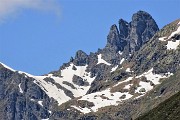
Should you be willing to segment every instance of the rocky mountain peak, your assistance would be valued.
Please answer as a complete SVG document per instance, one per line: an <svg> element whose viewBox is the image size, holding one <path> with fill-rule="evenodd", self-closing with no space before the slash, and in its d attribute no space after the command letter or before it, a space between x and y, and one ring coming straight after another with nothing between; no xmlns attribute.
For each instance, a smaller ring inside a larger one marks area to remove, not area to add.
<svg viewBox="0 0 180 120"><path fill-rule="evenodd" d="M133 14L132 19L132 21L144 20L153 19L152 16L148 13L144 11L140 11L142 10L138 11L138 12Z"/></svg>
<svg viewBox="0 0 180 120"><path fill-rule="evenodd" d="M129 54L131 54L140 49L143 44L150 40L159 29L155 21L150 14L144 11L139 11L136 13L134 13L132 17L132 21L128 23L128 22L122 19L119 20L119 29L114 23L110 28L110 29L109 33L107 37L107 42L106 47L102 50L106 55L104 56L111 56L109 57L105 57L106 60L109 61L116 59L117 59L117 53L119 52L123 53L123 57L128 58L129 56Z"/></svg>
<svg viewBox="0 0 180 120"><path fill-rule="evenodd" d="M75 59L78 59L82 57L86 57L87 55L84 51L80 50L79 50L76 52Z"/></svg>
<svg viewBox="0 0 180 120"><path fill-rule="evenodd" d="M131 51L135 51L139 50L139 48L151 38L159 29L155 21L149 13L142 11L138 11L137 13L133 14L132 19L132 21L130 23L130 32L128 38L130 42L130 45Z"/></svg>

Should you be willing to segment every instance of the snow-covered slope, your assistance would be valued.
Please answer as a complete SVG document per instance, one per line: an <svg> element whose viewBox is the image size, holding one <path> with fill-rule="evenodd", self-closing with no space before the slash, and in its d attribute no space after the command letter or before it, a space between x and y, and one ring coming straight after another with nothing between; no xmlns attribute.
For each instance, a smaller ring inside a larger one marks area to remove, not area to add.
<svg viewBox="0 0 180 120"><path fill-rule="evenodd" d="M160 74L155 74L151 71L153 71L153 68L146 72L145 72L141 75L133 77L130 77L105 90L99 92L93 93L86 95L79 99L77 100L85 100L91 102L93 102L94 106L92 107L88 107L82 108L79 106L74 105L70 106L78 110L83 113L96 112L100 108L112 105L117 105L121 103L125 100L132 98L132 99L136 99L143 96L144 95L149 91L153 89L155 85L160 84L160 79L165 78L167 78L174 74L170 73ZM133 94L130 91L134 86L136 83L136 89ZM143 80L140 78L145 77L146 80ZM123 88L125 90L118 91Z"/></svg>
<svg viewBox="0 0 180 120"><path fill-rule="evenodd" d="M49 74L42 76L37 76L29 74L25 72L19 71L17 71L20 74L25 74L26 76L34 78L34 83L41 87L42 90L50 97L54 98L58 103L60 105L65 102L73 98L69 97L65 91L67 90L73 93L73 97L77 97L85 95L89 89L91 84L95 78L95 77L90 78L90 73L86 72L87 65L85 66L76 66L71 63L70 66L65 68L66 69L61 70L61 76L63 77L57 77L52 75L54 74ZM88 83L88 85L82 86L78 85L73 82L73 76L75 75L81 77L82 79ZM16 70L13 69L2 63L0 63L1 64L6 68L14 72L16 72ZM23 92L20 86L21 86L19 83L19 89L22 94ZM77 70L73 70L72 67L75 67L76 69ZM45 80L46 78L50 78L50 80ZM69 84L66 84L67 83Z"/></svg>
<svg viewBox="0 0 180 120"><path fill-rule="evenodd" d="M62 86L64 88L72 92L74 97L78 97L82 96L83 97L77 100L85 100L91 102L93 102L94 106L90 108L86 107L84 108L74 105L70 106L84 113L94 112L98 111L99 108L112 105L117 105L123 101L132 98L138 98L146 94L146 92L152 90L155 85L160 84L160 79L163 78L167 78L172 75L174 74L170 73L160 74L155 74L152 72L153 68L146 72L138 76L130 77L118 83L113 86L102 91L89 94L85 95L89 89L91 84L95 78L95 77L91 78L89 73L86 72L86 70L87 66L76 66L71 63L69 67L64 68L61 72L61 77L56 77L52 75L54 74L48 74L44 76L36 76L25 73L26 72L19 71L20 74L24 73L25 74L29 77L35 78L34 79L34 83L41 87L42 90L50 97L54 98L58 103L60 105L72 99L73 98L69 97L61 87L58 87L58 84ZM73 76L76 75L82 78L87 81L90 84L86 86L79 86L73 83ZM133 80L138 82L137 87L133 94L129 92L131 88L135 84L131 81ZM1 63L4 67L14 72L16 71L9 67L2 63ZM115 90L120 88L124 85L123 89L127 89L124 92ZM20 83L19 85L19 90L22 94L24 92L23 91L20 86L22 85ZM65 81L71 84L71 86L67 86L69 85L63 83L63 81ZM142 77L145 77L147 79L145 81L141 80ZM72 67L76 67L76 70L73 70ZM51 78L48 82L46 78ZM138 95L137 97L137 93L139 93Z"/></svg>
<svg viewBox="0 0 180 120"><path fill-rule="evenodd" d="M36 82L38 86L40 82L40 87L51 97L58 101L59 105L71 99L71 98L66 95L64 91L64 90L59 89L55 83L60 84L63 87L68 90L72 92L74 97L78 97L86 94L89 89L92 82L95 78L94 77L92 78L91 79L90 74L85 71L87 66L76 66L71 63L70 66L61 71L61 76L63 77L56 77L51 74L49 74L46 76L34 76L35 80L35 84ZM81 78L87 82L88 82L88 85L86 86L80 86L73 83L73 76L75 75L81 77ZM51 81L47 82L44 80L46 78L51 78L55 81L54 85ZM72 68L73 66L76 67L76 70L73 70ZM71 85L65 84L64 84L65 81L69 83Z"/></svg>

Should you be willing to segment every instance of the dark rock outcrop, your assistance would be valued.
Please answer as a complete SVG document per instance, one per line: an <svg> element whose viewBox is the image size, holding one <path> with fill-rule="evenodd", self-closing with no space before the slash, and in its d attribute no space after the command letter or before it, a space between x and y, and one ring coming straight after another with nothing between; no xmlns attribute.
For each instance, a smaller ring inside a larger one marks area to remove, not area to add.
<svg viewBox="0 0 180 120"><path fill-rule="evenodd" d="M88 86L90 84L85 80L84 80L80 77L76 75L74 75L73 78L72 82L77 85L82 86Z"/></svg>
<svg viewBox="0 0 180 120"><path fill-rule="evenodd" d="M127 38L129 33L129 28L128 30L129 26L129 23L126 21L122 19L120 19L119 22L119 26L120 38Z"/></svg>
<svg viewBox="0 0 180 120"><path fill-rule="evenodd" d="M28 77L23 74L19 74L18 72L14 72L5 68L0 64L0 109L1 107L0 114L0 118L3 120L18 120L23 119L36 120L49 118L50 114L49 112L50 108L53 104L53 100L55 102L54 100L50 99L44 91L32 81L35 79ZM38 102L38 101L42 101L42 107Z"/></svg>
<svg viewBox="0 0 180 120"><path fill-rule="evenodd" d="M99 51L104 55L104 59L110 63L115 64L117 64L119 59L121 60L122 58L123 57L128 59L130 57L129 54L133 54L134 52L139 50L141 47L143 45L150 40L153 36L159 29L155 21L152 17L151 15L146 12L142 11L138 11L137 13L133 14L132 19L132 21L128 23L128 22L122 19L119 20L119 29L115 24L111 26L109 33L107 37L107 42L106 47ZM121 56L120 54L119 56L118 52L122 52Z"/></svg>
<svg viewBox="0 0 180 120"><path fill-rule="evenodd" d="M151 15L146 12L142 11L138 11L137 13L133 14L132 19L133 20L129 23L122 19L119 20L119 31L116 25L113 25L110 30L109 34L107 38L107 43L106 48L112 49L111 50L111 51L115 50L116 52L121 51L123 51L125 46L129 45L130 47L130 52L133 52L139 50L140 47L145 43L151 39L152 37L159 29L155 21L152 17Z"/></svg>
<svg viewBox="0 0 180 120"><path fill-rule="evenodd" d="M151 39L149 38L153 38L152 37L159 29L155 21L149 13L142 11L138 11L137 13L133 14L132 19L133 20L129 23L130 25L129 36L127 37L130 42L130 45L131 51L135 51L139 50L140 47L145 43Z"/></svg>
<svg viewBox="0 0 180 120"><path fill-rule="evenodd" d="M123 41L120 37L119 31L116 25L112 25L110 29L110 31L107 37L107 43L106 47L112 50L113 51L114 49L115 52L122 51L124 46L124 42L126 41Z"/></svg>

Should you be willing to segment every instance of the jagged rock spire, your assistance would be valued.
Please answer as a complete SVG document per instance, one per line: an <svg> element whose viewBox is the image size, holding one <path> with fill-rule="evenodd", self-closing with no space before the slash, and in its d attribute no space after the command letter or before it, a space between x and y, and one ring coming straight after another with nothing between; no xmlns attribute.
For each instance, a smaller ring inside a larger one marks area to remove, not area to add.
<svg viewBox="0 0 180 120"><path fill-rule="evenodd" d="M127 38L128 36L128 29L129 23L126 21L122 19L120 19L119 22L119 27L120 37L123 38Z"/></svg>
<svg viewBox="0 0 180 120"><path fill-rule="evenodd" d="M117 51L116 52L123 49L124 43L124 42L120 37L119 31L116 25L115 24L111 26L109 33L107 37L107 43L106 48L113 49L115 50L113 51Z"/></svg>
<svg viewBox="0 0 180 120"><path fill-rule="evenodd" d="M128 38L130 41L130 45L131 51L135 51L140 49L139 48L151 38L159 29L155 21L150 14L144 11L138 11L137 13L133 14L132 19L132 21L130 23L130 32Z"/></svg>
<svg viewBox="0 0 180 120"><path fill-rule="evenodd" d="M112 49L117 52L117 51L121 50L120 51L124 50L124 47L128 47L125 45L129 45L130 51L128 52L131 52L139 50L141 46L149 40L159 29L155 21L150 14L144 11L138 11L137 13L133 14L132 19L133 20L129 23L126 21L122 19L119 20L119 31L115 24L111 26L110 31L107 38L107 43L106 48L110 48L112 52L113 51Z"/></svg>
<svg viewBox="0 0 180 120"><path fill-rule="evenodd" d="M116 45L119 40L119 32L117 26L115 24L111 26L109 33L107 37L107 42L112 45Z"/></svg>

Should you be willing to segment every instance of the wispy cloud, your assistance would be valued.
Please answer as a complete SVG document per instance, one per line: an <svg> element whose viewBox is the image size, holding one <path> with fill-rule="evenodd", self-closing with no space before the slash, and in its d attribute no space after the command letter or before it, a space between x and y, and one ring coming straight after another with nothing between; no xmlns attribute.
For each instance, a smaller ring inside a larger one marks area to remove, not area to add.
<svg viewBox="0 0 180 120"><path fill-rule="evenodd" d="M49 11L53 12L57 15L61 14L60 13L60 9L59 5L58 5L56 0L0 0L0 21L4 20L11 16L15 15L20 12L24 9L31 9L43 11L48 11L49 13Z"/></svg>

